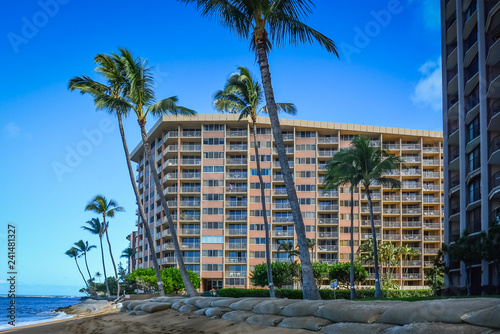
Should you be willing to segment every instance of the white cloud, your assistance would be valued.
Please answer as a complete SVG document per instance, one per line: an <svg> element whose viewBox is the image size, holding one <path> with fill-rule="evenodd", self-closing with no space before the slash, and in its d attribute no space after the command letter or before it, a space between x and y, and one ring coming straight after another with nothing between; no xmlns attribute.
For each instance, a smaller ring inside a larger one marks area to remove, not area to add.
<svg viewBox="0 0 500 334"><path fill-rule="evenodd" d="M422 75L422 77L416 85L411 98L414 104L420 106L429 108L434 111L440 111L442 107L442 84L441 61L441 57L436 61L428 61L419 68L419 71Z"/></svg>
<svg viewBox="0 0 500 334"><path fill-rule="evenodd" d="M10 122L4 126L3 131L8 137L13 138L25 137L29 138L32 136L28 133L23 132L19 126L14 122Z"/></svg>

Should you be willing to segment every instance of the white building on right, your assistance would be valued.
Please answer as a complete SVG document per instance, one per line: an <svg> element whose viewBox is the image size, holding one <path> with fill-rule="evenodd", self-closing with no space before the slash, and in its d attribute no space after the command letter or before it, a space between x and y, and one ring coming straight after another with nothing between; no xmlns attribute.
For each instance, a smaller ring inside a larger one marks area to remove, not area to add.
<svg viewBox="0 0 500 334"><path fill-rule="evenodd" d="M445 243L452 243L465 231L471 232L472 236L488 228L489 222L500 213L500 0L441 0L443 101L444 136L445 208ZM471 273L471 284L474 293L481 293L482 286L497 285L494 266L478 258ZM448 286L465 287L465 267L463 263L451 263L451 268L447 280Z"/></svg>

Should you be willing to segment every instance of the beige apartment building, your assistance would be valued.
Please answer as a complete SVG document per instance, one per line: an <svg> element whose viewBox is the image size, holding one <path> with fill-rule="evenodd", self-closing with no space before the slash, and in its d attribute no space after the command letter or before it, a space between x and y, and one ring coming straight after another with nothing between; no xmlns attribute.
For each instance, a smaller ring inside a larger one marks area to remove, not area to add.
<svg viewBox="0 0 500 334"><path fill-rule="evenodd" d="M157 171L163 184L164 194L156 194L142 146L138 145L132 153L132 160L137 163L137 180L155 244L148 246L141 227L128 238L137 249L137 255L131 262L131 269L153 266L148 256L150 248L154 248L162 267L176 266L170 231L160 205L159 196L165 196L176 224L180 244L187 267L201 275L203 291L221 287L250 287L249 274L254 266L265 261L265 244L263 220L251 125L248 121L238 121L238 115L222 114L213 114L193 117L163 116L148 133ZM286 150L293 173L308 238L317 240L312 256L314 261L332 264L341 261L349 261L350 217L350 196L348 187L326 192L322 190L327 161L338 151L349 146L354 136L360 134L368 136L374 146L381 147L402 158L405 167L391 172L390 176L402 181L402 189L386 189L379 185L373 186L374 207L376 232L381 240L418 249L421 255L406 263L407 270L398 269L395 278L408 287L424 285L424 268L431 265L443 241L443 186L442 133L438 132L322 122L282 119L281 123ZM269 119L258 118L258 139L262 173L265 183L266 207L271 226L271 248L273 261L288 261L288 254L277 251L280 243L290 241L296 243L292 216L274 142ZM371 237L367 196L362 189L357 189L354 196L355 246ZM371 274L369 284L374 282L373 268L368 268Z"/></svg>

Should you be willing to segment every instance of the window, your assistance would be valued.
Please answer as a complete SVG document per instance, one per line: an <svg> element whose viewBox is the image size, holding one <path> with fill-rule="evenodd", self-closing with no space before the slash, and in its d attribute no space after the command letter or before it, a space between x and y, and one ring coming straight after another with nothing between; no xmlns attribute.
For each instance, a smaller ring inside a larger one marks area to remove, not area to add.
<svg viewBox="0 0 500 334"><path fill-rule="evenodd" d="M224 166L203 166L203 172L206 173L223 173L224 171Z"/></svg>
<svg viewBox="0 0 500 334"><path fill-rule="evenodd" d="M203 143L205 145L224 145L224 138L204 138Z"/></svg>
<svg viewBox="0 0 500 334"><path fill-rule="evenodd" d="M244 286L245 284L245 279L243 278L226 278L225 281L225 285L228 286Z"/></svg>
<svg viewBox="0 0 500 334"><path fill-rule="evenodd" d="M260 189L260 182L253 182L251 183L250 184L250 189ZM269 182L265 182L264 184L264 188L267 189L271 189L271 183Z"/></svg>
<svg viewBox="0 0 500 334"><path fill-rule="evenodd" d="M203 222L202 226L203 226L204 229L223 229L224 227L224 223L222 222Z"/></svg>
<svg viewBox="0 0 500 334"><path fill-rule="evenodd" d="M224 200L224 195L222 194L204 194L203 196L203 200L210 201L220 201Z"/></svg>
<svg viewBox="0 0 500 334"><path fill-rule="evenodd" d="M314 225L305 225L305 228L306 232L316 232L316 226Z"/></svg>
<svg viewBox="0 0 500 334"><path fill-rule="evenodd" d="M207 257L223 257L223 250L203 250L202 252L202 256Z"/></svg>
<svg viewBox="0 0 500 334"><path fill-rule="evenodd" d="M316 185L297 185L297 191L316 191Z"/></svg>
<svg viewBox="0 0 500 334"><path fill-rule="evenodd" d="M296 133L296 137L299 138L312 138L316 137L316 132L312 131L297 131Z"/></svg>
<svg viewBox="0 0 500 334"><path fill-rule="evenodd" d="M224 185L224 180L204 180L203 182L203 186L208 187L223 187Z"/></svg>
<svg viewBox="0 0 500 334"><path fill-rule="evenodd" d="M224 157L224 153L222 152L204 152L204 158L207 159L223 159Z"/></svg>
<svg viewBox="0 0 500 334"><path fill-rule="evenodd" d="M340 193L346 194L350 194L350 189L352 188L348 187L343 187L339 188ZM354 193L358 193L359 191L359 187L354 187Z"/></svg>
<svg viewBox="0 0 500 334"><path fill-rule="evenodd" d="M267 162L271 161L271 155L259 155L261 163L262 162ZM255 155L251 155L251 160L252 162L256 161Z"/></svg>
<svg viewBox="0 0 500 334"><path fill-rule="evenodd" d="M302 215L303 219L315 219L316 217L316 212L302 212Z"/></svg>
<svg viewBox="0 0 500 334"><path fill-rule="evenodd" d="M224 209L222 208L203 208L203 214L206 215L223 215L224 213Z"/></svg>
<svg viewBox="0 0 500 334"><path fill-rule="evenodd" d="M263 210L250 210L250 216L253 217L263 217ZM266 210L267 217L271 216L270 215L270 210Z"/></svg>
<svg viewBox="0 0 500 334"><path fill-rule="evenodd" d="M271 141L257 141L258 148L272 148ZM255 142L253 141L250 143L250 147L253 148L255 147Z"/></svg>
<svg viewBox="0 0 500 334"><path fill-rule="evenodd" d="M224 243L224 236L202 236L202 243Z"/></svg>
<svg viewBox="0 0 500 334"><path fill-rule="evenodd" d="M350 213L342 213L344 214L340 214L340 219L343 220L350 220L351 218L351 217ZM357 214L354 214L354 220L359 220L359 214L355 213Z"/></svg>
<svg viewBox="0 0 500 334"><path fill-rule="evenodd" d="M299 178L316 178L316 174L317 175L315 171L297 171L296 173L296 177Z"/></svg>
<svg viewBox="0 0 500 334"><path fill-rule="evenodd" d="M316 158L296 158L296 163L299 164L316 164Z"/></svg>
<svg viewBox="0 0 500 334"><path fill-rule="evenodd" d="M198 265L192 265L186 264L186 269L188 269L195 273L197 273L199 276L200 270L200 266Z"/></svg>
<svg viewBox="0 0 500 334"><path fill-rule="evenodd" d="M343 233L350 233L351 230L350 227L340 227L340 232ZM354 227L354 233L359 233L359 227ZM379 233L379 231L376 232Z"/></svg>
<svg viewBox="0 0 500 334"><path fill-rule="evenodd" d="M271 169L261 169L261 175L264 176L271 175ZM257 173L257 169L251 169L251 175L258 175Z"/></svg>
<svg viewBox="0 0 500 334"><path fill-rule="evenodd" d="M271 134L271 128L257 128L256 134Z"/></svg>
<svg viewBox="0 0 500 334"><path fill-rule="evenodd" d="M316 145L314 144L298 144L300 145L296 145L296 150L299 151L315 151L316 149Z"/></svg>
<svg viewBox="0 0 500 334"><path fill-rule="evenodd" d="M342 200L338 203L340 203L340 206L345 207L350 207L351 205L351 201L349 200ZM355 200L354 203L354 207L360 206L359 205L359 201Z"/></svg>
<svg viewBox="0 0 500 334"><path fill-rule="evenodd" d="M250 254L250 258L266 258L266 252L264 251L251 251Z"/></svg>
<svg viewBox="0 0 500 334"><path fill-rule="evenodd" d="M224 131L225 129L225 125L223 124L207 124L205 125L204 126L204 131Z"/></svg>
<svg viewBox="0 0 500 334"><path fill-rule="evenodd" d="M265 231L265 224L250 224L250 230L261 231ZM269 223L269 230L271 229L271 225Z"/></svg>
<svg viewBox="0 0 500 334"><path fill-rule="evenodd" d="M265 244L265 238L250 238L250 244L257 244L255 245L261 244Z"/></svg>
<svg viewBox="0 0 500 334"><path fill-rule="evenodd" d="M315 205L316 203L316 199L314 198L299 198L298 200L300 205Z"/></svg>
<svg viewBox="0 0 500 334"><path fill-rule="evenodd" d="M202 266L202 270L205 271L209 271L214 272L223 271L223 264L203 264Z"/></svg>
<svg viewBox="0 0 500 334"><path fill-rule="evenodd" d="M250 202L253 203L261 203L261 196L251 196L250 198ZM265 196L265 202L267 203L271 203L271 197L269 196Z"/></svg>
<svg viewBox="0 0 500 334"><path fill-rule="evenodd" d="M340 240L339 243L340 241L340 246L351 246L351 244L350 240ZM359 246L359 240L354 240L354 245L355 247Z"/></svg>

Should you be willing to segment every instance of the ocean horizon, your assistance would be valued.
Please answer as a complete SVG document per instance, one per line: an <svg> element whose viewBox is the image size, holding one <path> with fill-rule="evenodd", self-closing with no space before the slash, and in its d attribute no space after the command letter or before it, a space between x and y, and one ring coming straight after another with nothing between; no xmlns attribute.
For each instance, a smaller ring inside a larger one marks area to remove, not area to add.
<svg viewBox="0 0 500 334"><path fill-rule="evenodd" d="M38 296L31 295L23 296L17 296L14 298L16 307L14 327L8 323L11 321L8 308L12 299L5 295L0 295L0 331L19 327L68 318L72 318L73 316L56 310L61 307L66 307L74 305L80 302L81 297L71 296L48 296L44 295Z"/></svg>

